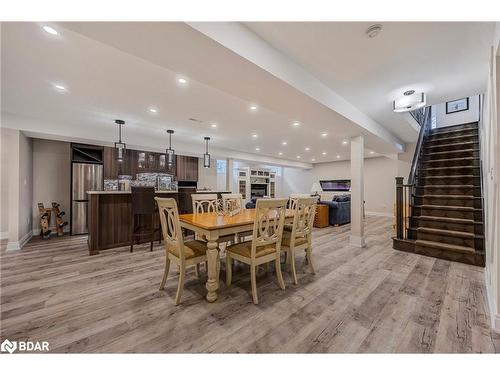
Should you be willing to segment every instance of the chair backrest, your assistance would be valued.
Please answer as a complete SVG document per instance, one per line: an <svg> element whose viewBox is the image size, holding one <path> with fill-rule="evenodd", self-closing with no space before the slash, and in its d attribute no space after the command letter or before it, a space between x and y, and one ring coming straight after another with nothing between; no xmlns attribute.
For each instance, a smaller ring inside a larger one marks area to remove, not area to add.
<svg viewBox="0 0 500 375"><path fill-rule="evenodd" d="M291 239L291 245L293 246L296 238L305 237L309 236L311 234L313 226L317 203L317 197L311 197L307 198L297 198L295 206L295 211L294 218L292 226Z"/></svg>
<svg viewBox="0 0 500 375"><path fill-rule="evenodd" d="M230 208L231 203L235 202L234 203L235 206L240 208L241 210L243 207L243 201L242 194L238 193L222 193L221 196L223 200L224 208Z"/></svg>
<svg viewBox="0 0 500 375"><path fill-rule="evenodd" d="M278 253L280 249L286 212L287 198L283 199L261 199L257 200L255 212L255 217L253 231L251 253L251 257L255 259L258 246L274 246Z"/></svg>
<svg viewBox="0 0 500 375"><path fill-rule="evenodd" d="M295 210L296 207L297 199L302 198L309 198L310 196L310 194L300 193L293 193L289 195L288 208L294 210Z"/></svg>
<svg viewBox="0 0 500 375"><path fill-rule="evenodd" d="M194 214L209 212L215 212L216 210L217 194L191 194L193 213Z"/></svg>
<svg viewBox="0 0 500 375"><path fill-rule="evenodd" d="M180 224L177 203L175 199L171 198L163 198L155 197L158 207L162 231L164 242L165 240L165 248L168 257L169 250L175 250L172 252L179 254L180 259L185 259L184 245L183 236Z"/></svg>
<svg viewBox="0 0 500 375"><path fill-rule="evenodd" d="M133 186L131 190L132 214L153 214L155 210L155 200L154 202L155 195L155 191L154 187L137 187Z"/></svg>

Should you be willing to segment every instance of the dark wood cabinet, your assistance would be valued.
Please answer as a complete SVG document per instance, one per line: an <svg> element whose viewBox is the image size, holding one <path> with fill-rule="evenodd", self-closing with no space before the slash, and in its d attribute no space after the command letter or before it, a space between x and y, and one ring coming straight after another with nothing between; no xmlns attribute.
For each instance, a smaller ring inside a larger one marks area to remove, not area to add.
<svg viewBox="0 0 500 375"><path fill-rule="evenodd" d="M185 156L181 155L176 155L176 175L178 181L198 181L198 158L196 157Z"/></svg>

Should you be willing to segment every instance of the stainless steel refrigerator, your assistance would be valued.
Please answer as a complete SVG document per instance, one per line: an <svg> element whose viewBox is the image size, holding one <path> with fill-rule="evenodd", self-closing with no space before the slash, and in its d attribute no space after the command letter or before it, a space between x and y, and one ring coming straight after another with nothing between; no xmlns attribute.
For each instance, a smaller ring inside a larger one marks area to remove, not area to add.
<svg viewBox="0 0 500 375"><path fill-rule="evenodd" d="M94 190L103 190L103 166L100 164L74 163L72 165L72 202L71 225L71 234L84 234L88 233L87 226L88 200L86 192Z"/></svg>

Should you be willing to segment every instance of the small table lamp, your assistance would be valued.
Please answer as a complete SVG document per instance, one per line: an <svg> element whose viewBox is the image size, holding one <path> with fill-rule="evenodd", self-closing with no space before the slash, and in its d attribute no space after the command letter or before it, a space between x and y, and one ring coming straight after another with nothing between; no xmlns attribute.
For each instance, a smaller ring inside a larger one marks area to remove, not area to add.
<svg viewBox="0 0 500 375"><path fill-rule="evenodd" d="M319 192L322 192L322 188L319 182L314 182L311 188L311 194L317 196L319 195Z"/></svg>

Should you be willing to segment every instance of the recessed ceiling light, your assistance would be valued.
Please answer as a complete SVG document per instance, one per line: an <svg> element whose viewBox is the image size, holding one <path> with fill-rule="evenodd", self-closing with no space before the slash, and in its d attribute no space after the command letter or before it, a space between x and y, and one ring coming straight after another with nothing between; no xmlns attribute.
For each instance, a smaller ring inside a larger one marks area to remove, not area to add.
<svg viewBox="0 0 500 375"><path fill-rule="evenodd" d="M299 155L297 155L296 158L299 159L302 157Z"/></svg>
<svg viewBox="0 0 500 375"><path fill-rule="evenodd" d="M64 86L59 84L54 84L54 88L61 92L66 92L67 90L68 89Z"/></svg>
<svg viewBox="0 0 500 375"><path fill-rule="evenodd" d="M187 83L187 79L180 77L182 78L178 78L177 81L179 83L183 85Z"/></svg>
<svg viewBox="0 0 500 375"><path fill-rule="evenodd" d="M310 151L310 147L305 147L305 151Z"/></svg>
<svg viewBox="0 0 500 375"><path fill-rule="evenodd" d="M336 157L338 160L341 156L340 155L336 155Z"/></svg>
<svg viewBox="0 0 500 375"><path fill-rule="evenodd" d="M255 151L260 151L260 149L261 148L257 147L256 146Z"/></svg>
<svg viewBox="0 0 500 375"><path fill-rule="evenodd" d="M149 111L152 113L156 113L159 111L157 109L153 108L149 108Z"/></svg>
<svg viewBox="0 0 500 375"><path fill-rule="evenodd" d="M258 139L258 134L254 133L253 135L252 133L252 138L256 139L257 137Z"/></svg>
<svg viewBox="0 0 500 375"><path fill-rule="evenodd" d="M374 155L372 154L376 153L374 151L370 151L370 154Z"/></svg>
<svg viewBox="0 0 500 375"><path fill-rule="evenodd" d="M348 144L348 140L343 140L342 143L343 145L347 145Z"/></svg>
<svg viewBox="0 0 500 375"><path fill-rule="evenodd" d="M287 141L283 141L282 144L283 145L287 145Z"/></svg>
<svg viewBox="0 0 500 375"><path fill-rule="evenodd" d="M217 128L217 124L213 123L210 125L212 128Z"/></svg>
<svg viewBox="0 0 500 375"><path fill-rule="evenodd" d="M252 111L255 111L259 108L255 105L250 105L249 109Z"/></svg>
<svg viewBox="0 0 500 375"><path fill-rule="evenodd" d="M313 162L317 159L314 158L312 158L311 161Z"/></svg>
<svg viewBox="0 0 500 375"><path fill-rule="evenodd" d="M49 26L45 25L44 27L43 25L43 30L49 34L54 35L58 35L58 32L53 28Z"/></svg>
<svg viewBox="0 0 500 375"><path fill-rule="evenodd" d="M280 157L282 154L283 156L283 152L279 152Z"/></svg>
<svg viewBox="0 0 500 375"><path fill-rule="evenodd" d="M322 154L323 156L327 154L327 152L322 152Z"/></svg>
<svg viewBox="0 0 500 375"><path fill-rule="evenodd" d="M327 137L328 135L328 133L324 132L322 133L321 134L322 137Z"/></svg>
<svg viewBox="0 0 500 375"><path fill-rule="evenodd" d="M295 127L296 127L300 126L300 122L296 121L295 121L291 124Z"/></svg>

